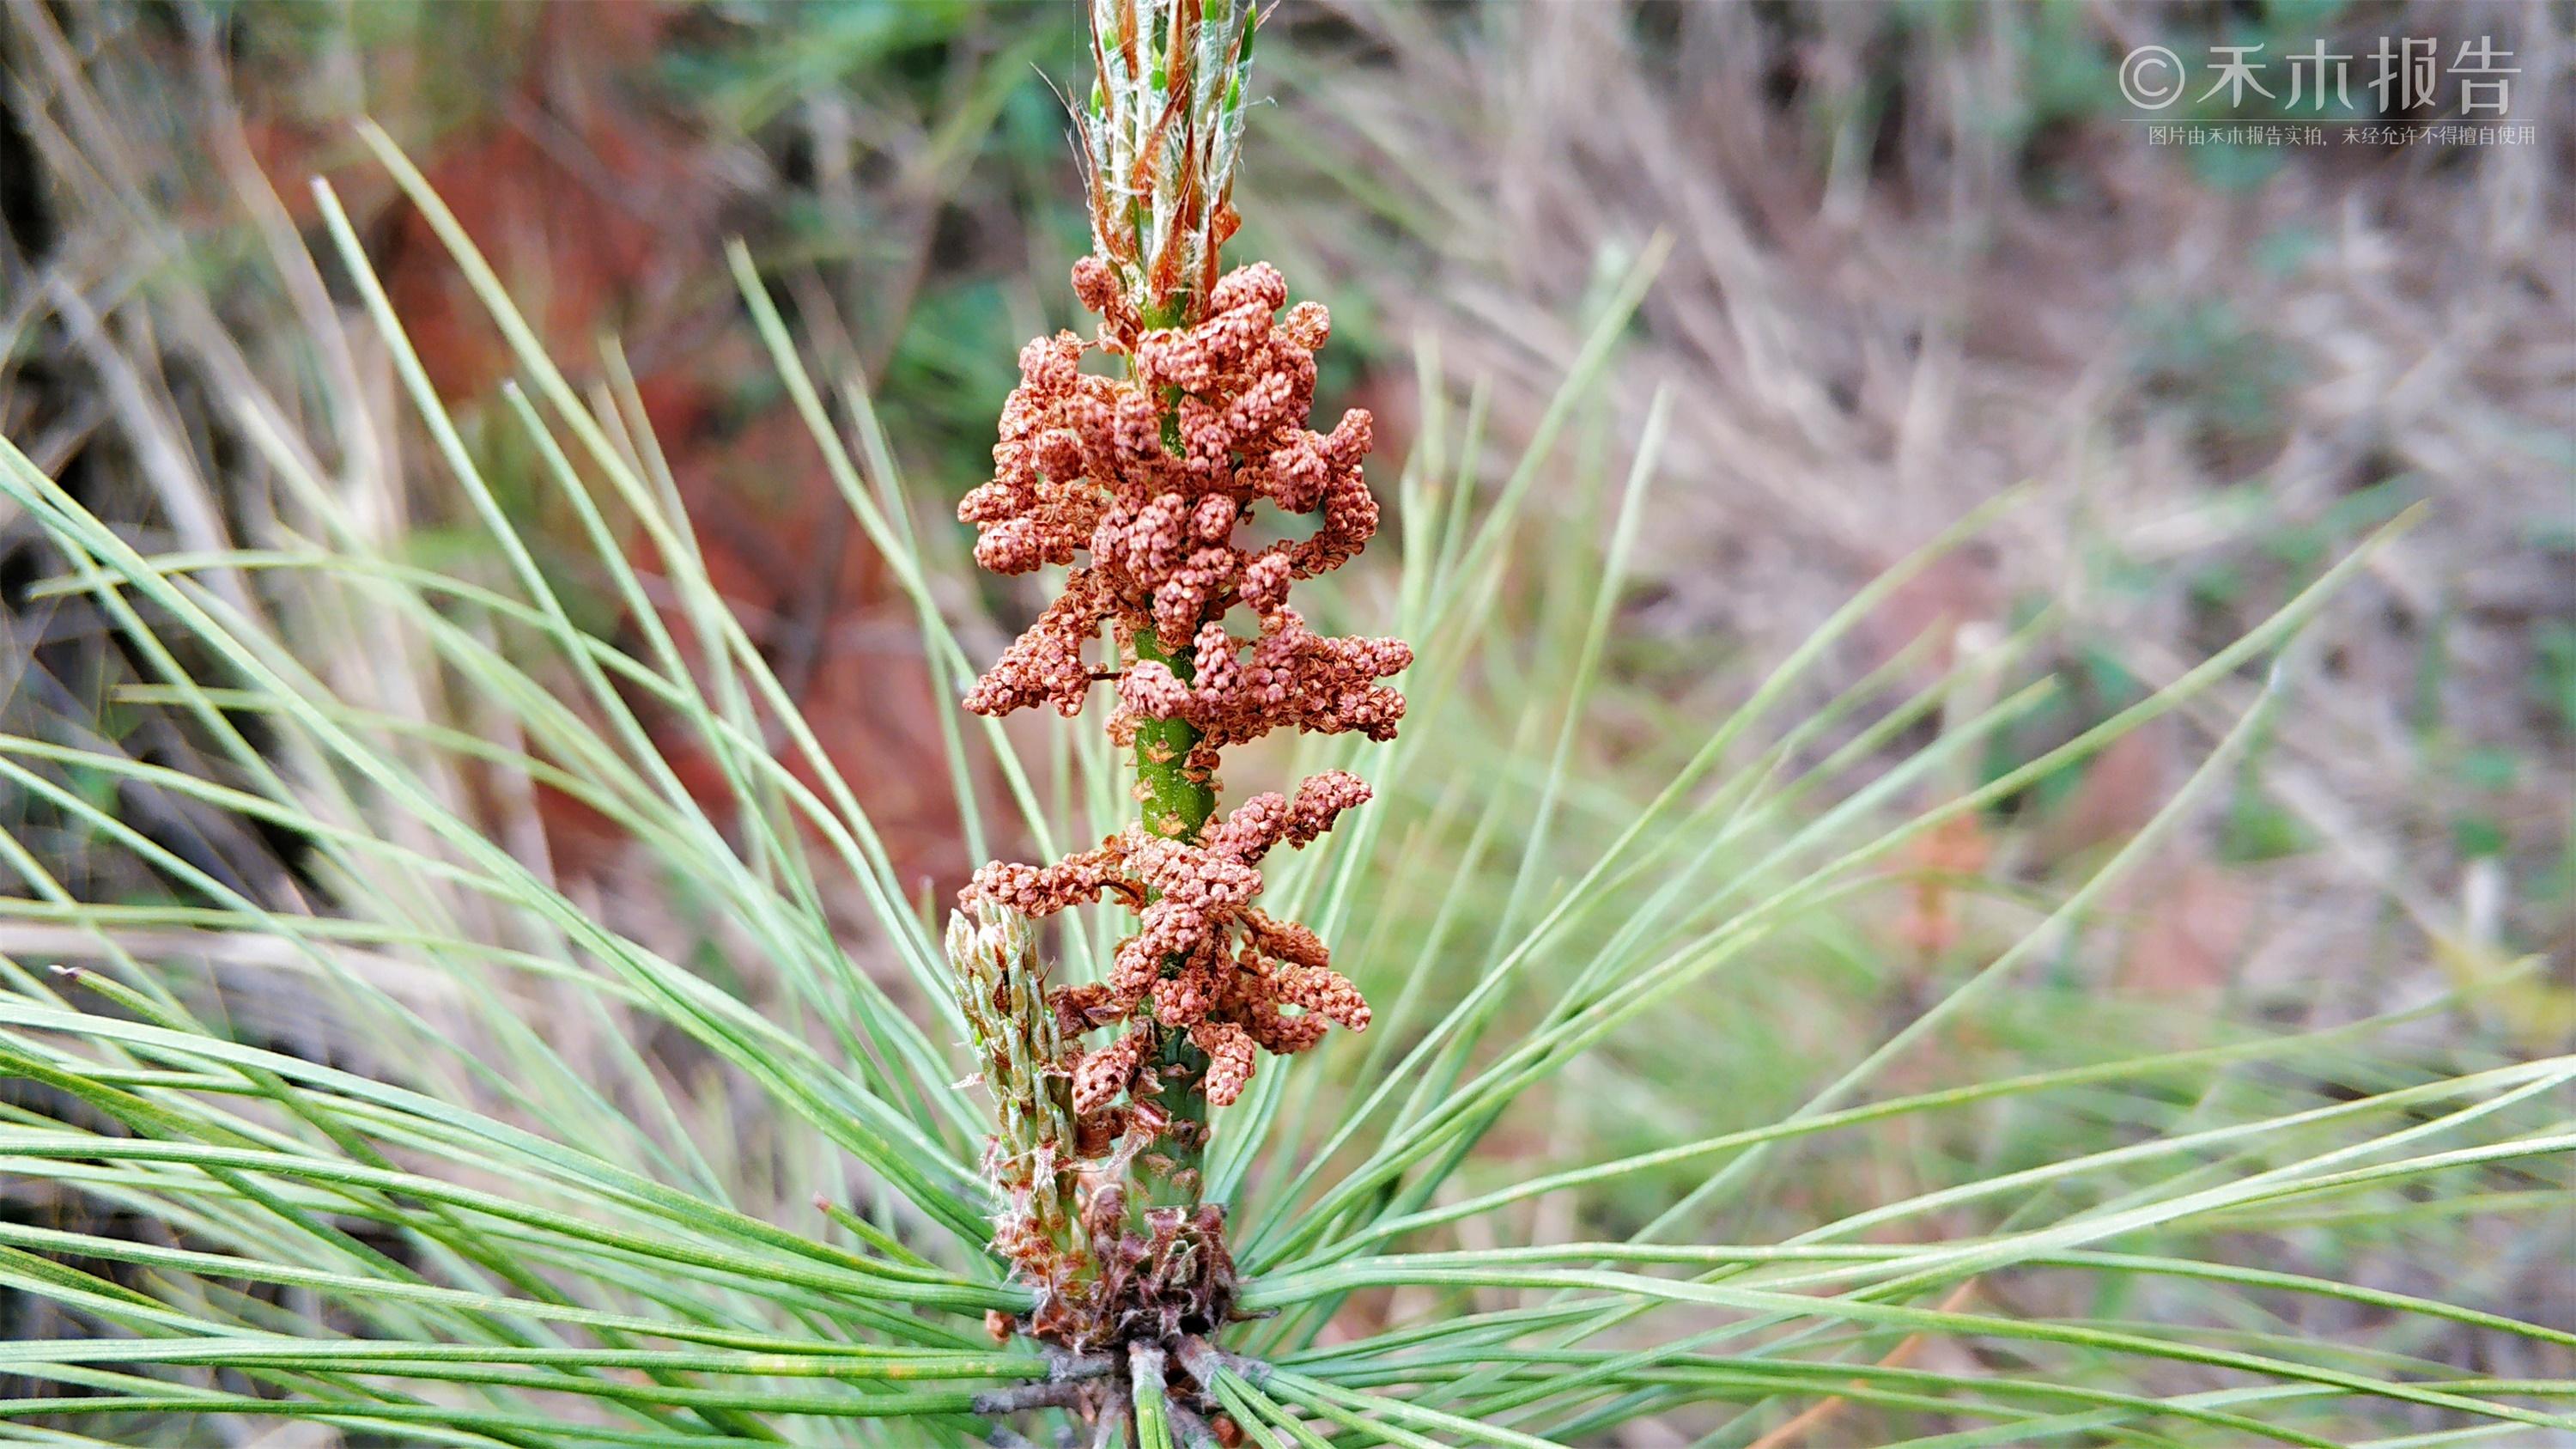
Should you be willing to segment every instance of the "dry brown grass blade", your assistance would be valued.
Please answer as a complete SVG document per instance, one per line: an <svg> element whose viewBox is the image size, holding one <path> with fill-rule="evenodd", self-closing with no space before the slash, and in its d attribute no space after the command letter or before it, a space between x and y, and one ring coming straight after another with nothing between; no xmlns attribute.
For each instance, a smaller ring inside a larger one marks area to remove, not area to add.
<svg viewBox="0 0 2576 1449"><path fill-rule="evenodd" d="M1746 1449L1793 1449L1810 1434L1826 1426L1850 1404L1849 1398L1835 1397L1822 1400L1753 1441ZM1931 1340L1923 1333L1910 1334L1876 1362L1881 1369L1904 1367ZM1941 1303L1938 1312L1951 1313L1962 1311L1975 1295L1978 1280L1970 1279L1957 1286Z"/></svg>

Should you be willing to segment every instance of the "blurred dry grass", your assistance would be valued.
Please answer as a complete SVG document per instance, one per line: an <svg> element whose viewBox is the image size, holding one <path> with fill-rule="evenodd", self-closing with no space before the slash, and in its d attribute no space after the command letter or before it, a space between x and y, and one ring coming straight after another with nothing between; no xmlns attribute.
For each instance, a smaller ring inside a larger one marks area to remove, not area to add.
<svg viewBox="0 0 2576 1449"><path fill-rule="evenodd" d="M1459 384L1493 377L1501 425L1536 411L1608 257L1675 239L1613 391L1640 413L1653 381L1676 387L1677 486L1647 540L1663 596L1637 609L1638 631L1669 644L1662 683L1701 708L1744 688L1743 673L1706 668L1716 649L1776 658L1863 580L1973 504L2024 478L2042 487L2011 545L1959 563L1907 595L1889 645L1933 614L1997 624L2047 598L2069 609L2077 669L2156 686L2274 602L2362 528L2420 497L2436 512L2339 605L2315 641L2331 705L2272 742L2237 814L2249 839L2204 842L2143 897L2135 981L2153 991L2340 978L2358 1010L2406 988L2371 969L2391 959L2382 899L2469 952L2548 950L2560 989L2576 978L2565 629L2576 608L2576 193L2571 195L2567 12L2542 6L2236 7L2293 34L2513 36L2539 145L2454 149L2355 146L2233 155L2234 175L2115 118L2105 52L2150 39L2216 35L2221 6L1533 5L1458 17L1423 6L1334 5L1286 47L1291 124L1265 133L1287 162L1255 167L1256 211L1374 292L1390 336L1429 329ZM2117 838L2170 786L2186 739L2148 735L2096 768L2024 842L2043 857ZM1352 216L1373 198L1403 225ZM2548 1042L2566 1020L2528 1022Z"/></svg>

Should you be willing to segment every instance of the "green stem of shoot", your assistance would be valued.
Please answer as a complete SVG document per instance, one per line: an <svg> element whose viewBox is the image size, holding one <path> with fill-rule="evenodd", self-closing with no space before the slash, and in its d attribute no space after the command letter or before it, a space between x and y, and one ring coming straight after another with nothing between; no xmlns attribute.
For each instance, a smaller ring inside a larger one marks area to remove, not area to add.
<svg viewBox="0 0 2576 1449"><path fill-rule="evenodd" d="M1209 1059L1183 1032L1166 1034L1153 1069L1165 1086L1163 1104L1173 1128L1156 1150L1139 1161L1138 1208L1196 1207L1203 1188L1208 1109L1202 1086ZM1138 795L1147 834L1195 844L1216 808L1213 785L1188 774L1187 761L1201 734L1184 720L1146 720L1138 722L1136 733ZM1167 651L1150 627L1137 629L1132 643L1138 660L1162 663L1186 683L1195 669L1188 652ZM1187 307L1186 295L1177 295L1162 306L1145 309L1148 327L1175 325ZM1175 389L1161 416L1166 449L1180 452Z"/></svg>

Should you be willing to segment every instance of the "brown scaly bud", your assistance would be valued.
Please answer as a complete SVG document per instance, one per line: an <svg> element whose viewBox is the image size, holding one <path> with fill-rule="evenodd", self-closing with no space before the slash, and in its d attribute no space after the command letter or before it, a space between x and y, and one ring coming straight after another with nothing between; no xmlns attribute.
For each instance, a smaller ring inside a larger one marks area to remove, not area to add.
<svg viewBox="0 0 2576 1449"><path fill-rule="evenodd" d="M1161 322L1190 321L1221 311L1218 254L1239 223L1230 199L1243 128L1257 6L1188 0L1092 0L1092 36L1097 78L1086 104L1076 106L1095 246L1116 288Z"/></svg>
<svg viewBox="0 0 2576 1449"><path fill-rule="evenodd" d="M951 914L945 948L957 978L960 1008L979 1059L980 1077L995 1106L996 1130L988 1142L984 1171L1002 1200L992 1245L1032 1284L1054 1286L1066 1277L1085 1249L1078 1197L1078 1110L1058 1064L1064 1053L1058 1013L1049 1002L1030 917L998 902L980 901Z"/></svg>

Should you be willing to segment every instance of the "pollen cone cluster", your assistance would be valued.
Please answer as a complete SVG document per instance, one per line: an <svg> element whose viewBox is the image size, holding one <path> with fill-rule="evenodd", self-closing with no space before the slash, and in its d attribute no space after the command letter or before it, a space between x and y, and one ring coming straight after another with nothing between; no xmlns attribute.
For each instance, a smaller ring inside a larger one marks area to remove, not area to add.
<svg viewBox="0 0 2576 1449"><path fill-rule="evenodd" d="M1036 919L1111 894L1141 904L1138 932L1121 943L1105 983L1054 989L1048 999L1066 1034L1126 1024L1116 1041L1083 1055L1072 1074L1072 1110L1092 1117L1137 1088L1159 1031L1183 1031L1210 1059L1203 1090L1213 1106L1234 1102L1254 1071L1255 1048L1290 1055L1319 1041L1328 1022L1365 1030L1370 1012L1354 986L1331 969L1327 949L1305 926L1277 920L1250 903L1263 887L1257 863L1277 843L1301 847L1326 830L1341 811L1366 801L1368 787L1338 770L1305 780L1293 802L1273 792L1252 797L1198 843L1162 839L1135 828L1049 867L994 862L976 873L963 898L977 907L1000 904Z"/></svg>
<svg viewBox="0 0 2576 1449"><path fill-rule="evenodd" d="M1078 295L1104 318L1092 342L1067 332L1034 341L1021 353L1022 382L1004 406L993 479L968 494L958 513L978 528L977 561L1006 575L1056 563L1073 569L1064 592L966 696L968 709L994 715L1041 703L1076 715L1095 677L1083 651L1109 624L1127 655L1144 631L1164 655L1184 655L1191 679L1154 660L1125 672L1113 732L1126 739L1136 718L1184 719L1203 736L1198 769L1213 768L1213 751L1280 726L1391 737L1403 698L1379 681L1409 666L1411 651L1399 640L1319 637L1287 601L1290 584L1339 567L1375 534L1380 512L1361 475L1371 417L1352 409L1328 435L1305 428L1328 315L1307 301L1279 316L1287 286L1276 269L1260 262L1226 275L1208 296L1208 319L1188 328L1141 331L1107 264L1090 257L1074 271ZM1311 537L1249 546L1236 541L1259 501L1319 517ZM1081 371L1083 355L1094 347L1133 359L1132 377L1114 378ZM1239 602L1259 623L1255 635L1235 636L1220 621Z"/></svg>
<svg viewBox="0 0 2576 1449"><path fill-rule="evenodd" d="M1390 738L1403 712L1404 698L1384 681L1411 664L1401 640L1320 636L1289 601L1290 586L1348 562L1374 535L1380 512L1361 475L1371 418L1353 409L1327 434L1306 427L1329 316L1313 301L1288 308L1286 281L1266 263L1233 270L1195 300L1188 326L1150 329L1111 263L1093 256L1074 268L1075 293L1102 320L1089 340L1068 331L1029 343L1000 424L993 478L964 498L959 518L978 527L977 560L1000 573L1066 566L1065 590L966 695L967 708L992 716L1043 703L1074 716L1097 681L1115 679L1112 738L1140 749L1140 768L1173 767L1198 788L1213 789L1220 750L1279 728ZM1071 1105L1092 1142L1172 1121L1167 1042L1179 1033L1206 1058L1200 1080L1177 1085L1220 1107L1237 1099L1254 1073L1258 1051L1291 1054L1316 1044L1330 1023L1364 1030L1369 1009L1311 931L1258 909L1261 858L1280 843L1302 848L1370 794L1359 778L1335 770L1247 801L1217 822L1157 815L1055 865L987 864L960 895L961 907L1002 906L1035 918L1114 895L1139 914L1103 983L1055 987L1048 999L1068 1040L1099 1029L1116 1035L1070 1057ZM1247 543L1260 504L1316 518L1306 537ZM1093 350L1125 359L1123 377L1083 369ZM1114 649L1097 668L1087 653L1106 633ZM1238 609L1253 627L1237 634L1225 622ZM1142 732L1149 720L1182 728Z"/></svg>

